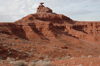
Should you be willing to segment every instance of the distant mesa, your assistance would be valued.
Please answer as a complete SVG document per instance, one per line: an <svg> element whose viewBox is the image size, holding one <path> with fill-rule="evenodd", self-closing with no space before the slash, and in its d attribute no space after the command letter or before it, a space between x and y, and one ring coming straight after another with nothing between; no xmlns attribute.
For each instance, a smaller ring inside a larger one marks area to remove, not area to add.
<svg viewBox="0 0 100 66"><path fill-rule="evenodd" d="M52 13L52 10L50 8L46 7L42 4L45 4L43 3L44 2L40 3L39 7L37 8L37 12L43 12L48 13Z"/></svg>

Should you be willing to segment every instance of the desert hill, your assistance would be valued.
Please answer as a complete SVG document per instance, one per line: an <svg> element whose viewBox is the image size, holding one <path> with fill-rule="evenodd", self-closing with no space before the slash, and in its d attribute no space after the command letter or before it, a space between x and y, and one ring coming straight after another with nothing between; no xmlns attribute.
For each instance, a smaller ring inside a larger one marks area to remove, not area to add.
<svg viewBox="0 0 100 66"><path fill-rule="evenodd" d="M89 22L79 21L75 21L64 15L60 14L53 13L51 9L47 7L46 7L42 4L41 3L37 9L37 11L35 14L31 14L27 16L26 16L19 20L14 22L15 23L0 23L0 56L5 58L3 59L5 59L8 57L15 57L13 58L19 57L19 58L17 59L24 59L28 58L27 61L34 60L39 60L44 59L47 57L52 60L54 60L57 58L63 58L70 55L72 57L79 57L83 55L85 56L92 55L95 57L99 56L100 52L100 22ZM9 51L12 52L11 56L7 55L8 52L7 49L14 49ZM18 54L22 54L21 58L20 57L21 56L17 55L19 51L22 51ZM17 54L15 55L14 51L16 51ZM38 57L41 55L42 55L42 58ZM2 51L5 50L4 52ZM6 50L5 48L6 46ZM5 53L6 51L7 53ZM1 54L2 53L4 54Z"/></svg>

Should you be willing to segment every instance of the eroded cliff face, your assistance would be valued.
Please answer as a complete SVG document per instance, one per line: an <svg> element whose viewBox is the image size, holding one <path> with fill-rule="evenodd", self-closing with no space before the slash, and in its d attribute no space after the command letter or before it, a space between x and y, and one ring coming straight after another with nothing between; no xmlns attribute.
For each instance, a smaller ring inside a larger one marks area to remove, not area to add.
<svg viewBox="0 0 100 66"><path fill-rule="evenodd" d="M79 22L72 26L73 29L80 32L82 32L86 35L82 35L81 38L84 37L82 38L86 38L86 40L89 39L87 40L95 41L99 40L99 38L100 30L99 32L100 28L99 26L100 24L99 22L80 22L76 21ZM91 38L91 39L90 40L90 38Z"/></svg>
<svg viewBox="0 0 100 66"><path fill-rule="evenodd" d="M73 42L71 43L75 42L70 40L72 40L79 41L79 42L83 41L87 43L90 42L88 43L94 42L94 44L98 44L100 39L100 35L99 37L100 31L99 32L100 26L99 28L100 23L98 22L94 23L96 22L83 22L77 23L77 22L75 23L74 21L74 24L66 23L68 22L63 23L59 24L61 23L54 23L50 21L36 20L25 20L27 21L26 23L23 19L21 23L21 21L18 21L14 23L4 23L0 24L0 33L4 33L6 34L16 36L14 37L25 39L30 41L37 40L35 41L40 40L45 40L51 42L55 42L56 40L59 44L59 42L63 42L63 40L66 41L68 40L68 44L69 42L69 41ZM68 39L69 37L72 39ZM59 40L61 39L62 41Z"/></svg>
<svg viewBox="0 0 100 66"><path fill-rule="evenodd" d="M46 21L40 20L42 19L36 20L38 19L32 20L30 20L25 17L21 19L22 20L17 21L14 23L4 23L0 24L0 33L4 33L12 35L15 35L22 38L32 40L30 39L34 39L38 38L37 39L42 37L43 39L43 37L46 38L51 38L49 37L55 38L59 36L57 35L63 35L61 34L73 36L79 39L83 39L84 38L86 40L95 41L99 40L100 29L99 25L100 27L100 23L98 22L80 22L76 23L73 21L71 21L75 23L73 24L67 23L67 21L65 21L65 22L60 24L58 21L58 20L54 22L48 20ZM27 17L29 17L28 15ZM61 21L63 22L63 20ZM59 23L56 23L57 22Z"/></svg>

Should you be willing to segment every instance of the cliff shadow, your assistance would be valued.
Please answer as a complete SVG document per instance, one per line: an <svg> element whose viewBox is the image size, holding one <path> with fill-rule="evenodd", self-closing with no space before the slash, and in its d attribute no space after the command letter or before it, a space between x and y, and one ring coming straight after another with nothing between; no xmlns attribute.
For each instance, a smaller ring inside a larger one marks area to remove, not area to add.
<svg viewBox="0 0 100 66"><path fill-rule="evenodd" d="M22 27L24 26L20 24L21 25L12 24L14 25L10 26L10 29L12 33L11 34L16 36L22 39L30 40L26 37L26 32L24 31Z"/></svg>
<svg viewBox="0 0 100 66"><path fill-rule="evenodd" d="M28 27L29 25L33 31L40 36L41 36L41 39L50 40L44 36L42 32L42 31L37 29L35 23L28 23Z"/></svg>

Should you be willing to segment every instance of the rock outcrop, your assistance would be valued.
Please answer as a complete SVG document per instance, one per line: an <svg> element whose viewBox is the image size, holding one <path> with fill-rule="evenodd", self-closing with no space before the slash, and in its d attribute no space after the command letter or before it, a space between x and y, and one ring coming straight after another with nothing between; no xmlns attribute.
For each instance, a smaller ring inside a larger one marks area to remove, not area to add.
<svg viewBox="0 0 100 66"><path fill-rule="evenodd" d="M52 10L50 8L46 7L43 5L45 3L40 3L39 7L37 8L37 12L41 12L52 13Z"/></svg>

